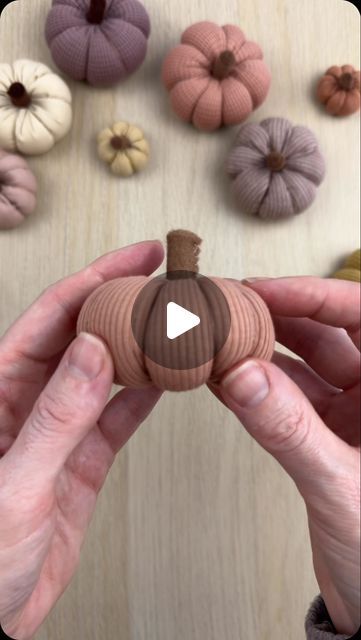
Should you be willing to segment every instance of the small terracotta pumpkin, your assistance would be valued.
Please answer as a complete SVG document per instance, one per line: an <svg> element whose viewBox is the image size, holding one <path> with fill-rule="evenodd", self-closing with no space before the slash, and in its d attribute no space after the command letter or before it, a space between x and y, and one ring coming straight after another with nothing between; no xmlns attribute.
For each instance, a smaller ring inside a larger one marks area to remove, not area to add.
<svg viewBox="0 0 361 640"><path fill-rule="evenodd" d="M53 0L53 6L48 15L45 33L54 61L61 70L76 80L84 80L92 85L99 86L112 85L134 72L143 63L147 49L147 42L150 32L150 23L148 13L138 0L65 0Z"/></svg>
<svg viewBox="0 0 361 640"><path fill-rule="evenodd" d="M170 93L171 106L181 119L191 123L201 130L212 131L224 125L235 125L242 121L265 100L270 86L271 77L270 72L263 59L263 53L258 44L247 40L243 32L237 26L231 25L219 26L211 22L200 22L189 27L182 35L181 44L170 51L163 64L162 75L164 84Z"/></svg>
<svg viewBox="0 0 361 640"><path fill-rule="evenodd" d="M351 255L347 257L343 264L342 268L335 273L333 277L337 279L349 280L356 282L361 282L361 250L358 249L351 254Z"/></svg>
<svg viewBox="0 0 361 640"><path fill-rule="evenodd" d="M37 155L48 151L62 138L67 134L71 126L72 119L71 94L65 82L42 63L24 59L16 61L12 64L0 63L0 147L9 151L17 151L26 155Z"/></svg>
<svg viewBox="0 0 361 640"><path fill-rule="evenodd" d="M191 232L180 230L168 233L168 260L166 277L150 278L139 276L116 279L101 286L87 299L79 315L77 327L78 332L85 331L98 335L108 344L114 360L116 384L137 388L154 385L163 390L181 391L195 388L210 381L217 382L227 370L248 356L270 359L273 352L275 339L273 325L268 309L262 299L253 291L236 280L217 278L205 278L198 274L198 258L200 238ZM197 314L203 314L203 321L194 329L173 340L166 337L164 323L165 299L174 300ZM155 358L150 358L147 346L152 347L156 345L164 363L169 355L169 366L164 366ZM229 317L226 334L220 338L226 322L219 296L224 299ZM139 330L136 339L132 319L135 315ZM141 293L150 287L150 292L140 304ZM218 295L204 284L204 280L210 281L212 288L218 290ZM195 353L200 364L194 367ZM208 353L213 353L213 357L208 358ZM219 343L219 350L214 347Z"/></svg>
<svg viewBox="0 0 361 640"><path fill-rule="evenodd" d="M316 195L317 186L322 182L325 172L325 163L316 138L312 131L303 126L293 126L291 122L283 118L268 118L259 124L249 123L242 126L228 159L227 170L232 180L233 191L240 208L247 213L261 217L274 219L287 217L301 212L311 205Z"/></svg>
<svg viewBox="0 0 361 640"><path fill-rule="evenodd" d="M341 66L333 66L329 68L319 82L317 89L317 97L320 102L325 105L326 110L329 114L337 116L344 116L352 114L356 112L360 109L360 71L355 70L353 66L348 64Z"/></svg>
<svg viewBox="0 0 361 640"><path fill-rule="evenodd" d="M105 162L110 165L111 170L114 174L126 177L142 170L148 162L149 158L149 145L142 130L137 126L124 122L118 122L111 127L103 130L98 136L98 153L100 158Z"/></svg>
<svg viewBox="0 0 361 640"><path fill-rule="evenodd" d="M26 217L32 213L36 206L37 181L24 158L14 154L9 154L0 149L0 229L8 229L16 227L22 223Z"/></svg>

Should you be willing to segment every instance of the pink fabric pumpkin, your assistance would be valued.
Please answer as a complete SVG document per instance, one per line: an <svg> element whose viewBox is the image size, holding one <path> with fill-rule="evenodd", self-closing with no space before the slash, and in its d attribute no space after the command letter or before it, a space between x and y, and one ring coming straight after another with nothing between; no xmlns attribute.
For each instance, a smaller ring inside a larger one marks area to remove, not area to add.
<svg viewBox="0 0 361 640"><path fill-rule="evenodd" d="M142 63L146 55L148 38L150 33L150 22L148 14L142 4L137 0L53 0L53 6L47 18L45 33L54 61L61 70L76 80L85 80L94 86L104 86L114 84L134 72Z"/></svg>
<svg viewBox="0 0 361 640"><path fill-rule="evenodd" d="M325 173L325 163L316 138L312 131L304 126L294 126L285 118L268 118L259 124L249 123L242 126L228 160L227 169L233 181L233 189L240 208L247 213L273 219L287 217L301 212L311 205L316 195L317 187L323 180Z"/></svg>
<svg viewBox="0 0 361 640"><path fill-rule="evenodd" d="M32 213L36 205L37 182L27 163L24 158L14 154L8 154L0 149L0 229L8 229L16 227L23 222L26 217Z"/></svg>
<svg viewBox="0 0 361 640"><path fill-rule="evenodd" d="M162 76L165 87L169 90L172 108L181 119L191 123L200 130L213 131L224 125L235 125L242 121L265 100L270 86L271 77L270 72L263 59L263 53L258 44L247 40L244 34L237 26L231 25L220 26L208 21L193 24L182 35L181 44L170 51L163 64Z"/></svg>

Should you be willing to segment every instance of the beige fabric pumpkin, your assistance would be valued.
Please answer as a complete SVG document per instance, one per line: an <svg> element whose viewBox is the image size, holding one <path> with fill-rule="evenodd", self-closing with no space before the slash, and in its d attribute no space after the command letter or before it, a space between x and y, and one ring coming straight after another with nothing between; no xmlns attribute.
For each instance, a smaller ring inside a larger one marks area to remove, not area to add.
<svg viewBox="0 0 361 640"><path fill-rule="evenodd" d="M0 147L9 151L16 151L28 155L35 155L44 153L51 149L57 141L67 134L71 126L72 119L71 94L69 89L63 80L42 63L23 59L10 64L0 63Z"/></svg>
<svg viewBox="0 0 361 640"><path fill-rule="evenodd" d="M115 174L124 177L128 177L137 172L141 171L146 165L149 159L149 145L142 130L137 126L124 122L117 122L113 126L103 130L98 136L98 153L100 158L105 162L110 165L111 171Z"/></svg>
<svg viewBox="0 0 361 640"><path fill-rule="evenodd" d="M16 227L22 223L26 217L34 211L36 204L37 182L27 163L24 158L14 154L10 154L0 149L0 229L10 229Z"/></svg>

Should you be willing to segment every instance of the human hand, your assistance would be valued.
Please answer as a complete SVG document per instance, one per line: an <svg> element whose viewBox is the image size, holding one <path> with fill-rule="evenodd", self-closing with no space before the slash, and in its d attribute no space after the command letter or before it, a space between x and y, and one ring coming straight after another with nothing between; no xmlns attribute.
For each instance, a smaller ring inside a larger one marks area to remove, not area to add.
<svg viewBox="0 0 361 640"><path fill-rule="evenodd" d="M360 288L358 284L344 281L302 277L247 281L248 285L262 297L269 307L274 319L277 340L306 362L276 352L272 363L249 359L226 374L219 386L211 389L237 416L251 435L269 452L275 457L293 479L306 503L316 577L330 616L338 633L353 634L358 630L360 623L360 326Z"/></svg>
<svg viewBox="0 0 361 640"><path fill-rule="evenodd" d="M5 632L18 640L27 640L32 637L70 581L76 569L82 544L95 507L97 496L118 451L149 413L159 398L160 392L153 388L139 391L126 389L117 394L107 405L113 378L113 367L110 355L105 345L100 339L83 334L68 346L75 336L76 319L82 304L92 291L105 281L121 276L149 274L163 261L163 250L158 242L145 242L110 253L80 272L48 288L45 292L4 335L0 343L0 622Z"/></svg>

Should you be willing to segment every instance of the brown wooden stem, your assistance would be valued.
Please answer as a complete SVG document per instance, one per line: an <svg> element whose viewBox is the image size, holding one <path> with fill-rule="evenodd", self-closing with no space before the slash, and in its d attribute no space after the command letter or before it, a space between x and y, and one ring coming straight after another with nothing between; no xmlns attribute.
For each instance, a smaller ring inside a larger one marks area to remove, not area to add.
<svg viewBox="0 0 361 640"><path fill-rule="evenodd" d="M111 145L115 150L120 151L124 151L132 147L132 143L126 135L122 135L118 136L114 136L110 141Z"/></svg>
<svg viewBox="0 0 361 640"><path fill-rule="evenodd" d="M106 8L106 0L90 0L90 4L89 9L86 16L87 21L92 24L100 24L103 20Z"/></svg>
<svg viewBox="0 0 361 640"><path fill-rule="evenodd" d="M27 93L26 89L23 84L19 82L14 82L9 88L7 92L11 100L13 105L20 108L25 108L29 106L31 102L31 96Z"/></svg>
<svg viewBox="0 0 361 640"><path fill-rule="evenodd" d="M200 252L200 245L202 241L197 235L192 232L184 230L175 230L168 233L167 238L167 277L172 280L172 272L175 278L179 272L188 272L196 274L199 270L198 265L198 260Z"/></svg>
<svg viewBox="0 0 361 640"><path fill-rule="evenodd" d="M339 77L338 82L339 85L342 90L348 91L352 90L355 86L355 78L354 78L352 73L346 72Z"/></svg>
<svg viewBox="0 0 361 640"><path fill-rule="evenodd" d="M225 50L217 57L213 64L212 71L212 75L216 78L220 80L228 77L236 64L236 59L233 52L230 50Z"/></svg>

